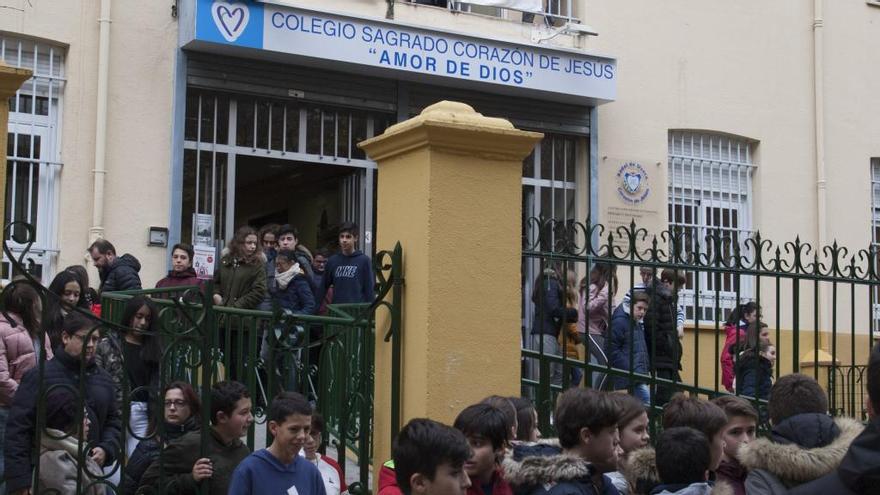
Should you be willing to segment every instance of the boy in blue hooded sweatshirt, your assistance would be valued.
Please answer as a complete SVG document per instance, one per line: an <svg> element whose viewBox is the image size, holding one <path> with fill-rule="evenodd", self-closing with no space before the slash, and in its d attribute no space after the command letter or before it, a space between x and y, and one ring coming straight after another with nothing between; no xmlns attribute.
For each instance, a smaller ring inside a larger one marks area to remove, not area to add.
<svg viewBox="0 0 880 495"><path fill-rule="evenodd" d="M269 447L253 453L240 463L233 474L228 493L239 495L250 494L280 495L295 494L325 495L324 483L318 468L303 457L298 455L308 437L311 426L311 407L302 395L292 392L283 392L274 399L269 407L267 418L269 430L273 437L273 442Z"/></svg>
<svg viewBox="0 0 880 495"><path fill-rule="evenodd" d="M356 224L347 221L339 228L339 238L340 252L332 256L327 262L324 277L324 290L328 292L332 286L332 304L349 303L373 303L375 281L371 266L370 258L361 251L356 249L358 240L358 228Z"/></svg>

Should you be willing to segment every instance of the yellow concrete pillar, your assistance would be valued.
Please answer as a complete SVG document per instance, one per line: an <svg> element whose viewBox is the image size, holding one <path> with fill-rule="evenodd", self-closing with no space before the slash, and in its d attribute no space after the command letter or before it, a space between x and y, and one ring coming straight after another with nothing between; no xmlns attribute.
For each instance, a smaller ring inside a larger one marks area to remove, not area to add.
<svg viewBox="0 0 880 495"><path fill-rule="evenodd" d="M0 162L4 166L0 170L0 222L5 223L5 202L6 180L6 161L9 109L9 98L13 96L23 83L31 77L32 73L30 70L16 68L5 65L0 59Z"/></svg>
<svg viewBox="0 0 880 495"><path fill-rule="evenodd" d="M401 423L415 417L429 417L449 424L463 407L491 394L518 395L520 387L521 221L521 164L543 134L517 130L507 120L484 117L466 104L444 101L427 107L419 116L393 126L382 135L359 144L378 165L377 246L389 249L399 240L403 248L405 282L403 307ZM374 425L374 466L379 467L391 454L391 346L383 341L386 315L381 310L377 317Z"/></svg>

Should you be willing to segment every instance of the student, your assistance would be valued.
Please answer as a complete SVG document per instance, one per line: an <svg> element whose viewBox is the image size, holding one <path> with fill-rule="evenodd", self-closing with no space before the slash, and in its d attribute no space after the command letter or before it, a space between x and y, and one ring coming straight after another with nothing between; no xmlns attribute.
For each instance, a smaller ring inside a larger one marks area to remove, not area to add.
<svg viewBox="0 0 880 495"><path fill-rule="evenodd" d="M90 309L84 298L85 292L79 278L75 273L66 270L58 273L49 285L49 291L57 297L48 296L45 301L47 317L42 326L48 337L53 349L61 344L61 334L64 317L75 307L80 307L86 310Z"/></svg>
<svg viewBox="0 0 880 495"><path fill-rule="evenodd" d="M309 281L303 269L297 261L294 252L289 250L282 250L277 253L275 261L276 271L274 275L275 286L272 291L272 298L282 310L286 310L299 315L313 315L317 308Z"/></svg>
<svg viewBox="0 0 880 495"><path fill-rule="evenodd" d="M494 406L482 403L472 405L462 410L456 418L453 426L464 434L472 451L472 456L464 463L464 468L470 479L471 485L467 491L468 495L513 495L510 485L505 481L499 464L505 453L510 435L509 421L505 412Z"/></svg>
<svg viewBox="0 0 880 495"><path fill-rule="evenodd" d="M193 267L194 249L190 244L182 243L173 245L171 258L172 268L168 273L168 275L156 283L156 288L176 287L187 286L203 286L203 280L199 279ZM182 293L177 293L178 298ZM174 293L167 293L170 295L176 294Z"/></svg>
<svg viewBox="0 0 880 495"><path fill-rule="evenodd" d="M736 366L736 389L738 394L763 400L769 399L772 384L773 364L771 358L775 361L775 348L767 342L761 341L756 348L747 349L740 353Z"/></svg>
<svg viewBox="0 0 880 495"><path fill-rule="evenodd" d="M635 283L631 289L626 292L621 303L625 312L629 313L631 308L630 300L633 294L637 292L646 292L656 278L655 276L656 270L650 267L640 267L639 272L641 281ZM676 310L677 310L676 325L679 336L683 336L685 317L683 304L678 304ZM681 286L686 282L682 281Z"/></svg>
<svg viewBox="0 0 880 495"><path fill-rule="evenodd" d="M45 390L64 386L74 390L84 389L85 397L77 397L78 408L88 404L90 426L88 436L89 446L85 453L100 467L111 466L119 453L122 424L112 379L106 372L95 364L94 355L99 336L95 324L87 317L78 312L70 312L65 319L62 334L62 346L56 349L54 358L45 362L42 370L35 366L24 375L14 397L6 425L6 435L4 447L5 472L8 494L31 489L34 463L32 453L37 421L37 404L42 382Z"/></svg>
<svg viewBox="0 0 880 495"><path fill-rule="evenodd" d="M325 428L325 424L323 418L320 413L313 411L311 417L311 426L308 437L303 447L304 454L306 459L317 467L323 480L326 495L338 495L347 493L348 488L346 484L344 475L340 466L334 459L322 454L318 451L321 446L323 433Z"/></svg>
<svg viewBox="0 0 880 495"><path fill-rule="evenodd" d="M458 430L429 419L418 418L410 421L400 430L394 443L393 452L393 459L395 478L400 491L404 495L464 495L472 483L463 468L464 464L471 456L471 450L463 434Z"/></svg>
<svg viewBox="0 0 880 495"><path fill-rule="evenodd" d="M102 495L106 493L105 485L96 483L102 471L91 457L84 456L85 465L80 467L80 439L85 442L89 434L89 416L82 408L82 403L78 401L75 390L67 387L55 387L47 393L45 429L40 434L40 467L38 483L35 493L53 493L66 494L81 493L87 495Z"/></svg>
<svg viewBox="0 0 880 495"><path fill-rule="evenodd" d="M531 297L534 307L534 318L528 341L526 345L528 349L547 355L560 356L562 351L558 339L560 329L554 316L560 314L564 309L564 290L559 275L553 267L547 267L536 279L533 286L534 290ZM529 378L536 381L540 380L541 367L539 358L531 358L526 360ZM551 362L549 366L551 384L559 386L562 382L562 368L560 364Z"/></svg>
<svg viewBox="0 0 880 495"><path fill-rule="evenodd" d="M676 301L678 288L685 282L684 274L680 271L671 269L664 269L659 280L655 279L650 287L645 290L650 298L650 304L644 319L647 345L649 353L651 368L656 373L656 377L674 382L681 382L680 372L681 368L682 347L676 319ZM674 386L664 383L659 383L654 394L656 405L665 405L676 391Z"/></svg>
<svg viewBox="0 0 880 495"><path fill-rule="evenodd" d="M693 428L687 427L674 427L663 431L657 442L657 470L661 483L652 493L659 495L697 495L724 494L729 493L729 488L725 485L714 486L709 482L711 458L709 442L703 433Z"/></svg>
<svg viewBox="0 0 880 495"><path fill-rule="evenodd" d="M238 229L229 244L222 252L219 266L214 275L215 292L214 297L214 304L241 309L254 309L259 305L266 293L265 257L262 253L257 239L257 235L253 228L245 226Z"/></svg>
<svg viewBox="0 0 880 495"><path fill-rule="evenodd" d="M589 279L583 279L580 284L578 310L578 330L582 336L583 342L590 355L590 364L597 367L605 367L608 361L606 341L609 327L611 310L614 306L614 297L616 293L618 284L615 265L604 263L596 263L592 268L589 275ZM592 370L590 386L596 389L604 389L606 384L607 374Z"/></svg>
<svg viewBox="0 0 880 495"><path fill-rule="evenodd" d="M148 404L151 396L159 391L159 366L162 352L158 330L158 312L154 302L146 296L137 295L127 301L122 314L122 322L130 328L123 333L113 328L98 344L95 357L96 363L110 375L115 385L117 404L123 405L123 384L127 387L130 411L126 433L126 457L131 456L139 441L145 437L148 424Z"/></svg>
<svg viewBox="0 0 880 495"><path fill-rule="evenodd" d="M85 267L81 265L69 265L64 271L73 273L79 281L82 289L80 306L91 311L95 316L100 316L101 312L101 306L99 297L96 290L89 286L89 278L88 273ZM58 346L53 344L53 348Z"/></svg>
<svg viewBox="0 0 880 495"><path fill-rule="evenodd" d="M298 229L290 225L286 224L278 228L277 235L277 251L286 250L293 252L295 262L299 264L311 283L312 278L314 274L312 267L313 256L309 250L299 242L299 236Z"/></svg>
<svg viewBox="0 0 880 495"><path fill-rule="evenodd" d="M703 433L710 442L710 462L708 469L714 473L721 461L725 444L724 439L724 430L727 423L727 416L721 408L711 402L679 393L672 397L663 410L662 425L664 429L679 427L691 427ZM655 466L656 462L656 452L650 447L630 453L625 470L625 475L630 486L635 488L633 494L647 494L652 492L659 482Z"/></svg>
<svg viewBox="0 0 880 495"><path fill-rule="evenodd" d="M801 485L789 491L789 495L875 495L880 485L880 413L880 362L880 347L875 346L869 356L866 375L867 387L867 396L865 403L870 423L861 434L853 440L838 467L830 473L812 482Z"/></svg>
<svg viewBox="0 0 880 495"><path fill-rule="evenodd" d="M614 485L622 495L629 494L629 488L623 473L630 453L647 447L650 441L649 422L646 407L639 398L626 394L616 393L609 395L617 404L620 411L618 419L619 443L620 451L618 459L618 470L607 474Z"/></svg>
<svg viewBox="0 0 880 495"><path fill-rule="evenodd" d="M739 461L739 450L741 446L746 445L755 440L758 418L758 414L755 408L743 398L734 396L720 396L711 401L726 413L727 421L723 435L725 444L721 462L716 472L717 480L726 482L732 487L735 495L745 495L745 482L748 472Z"/></svg>
<svg viewBox="0 0 880 495"><path fill-rule="evenodd" d="M725 325L725 332L726 336L724 345L720 354L720 361L722 372L722 384L727 391L733 393L734 391L733 382L735 374L734 365L734 355L731 351L731 348L737 349L745 340L748 327L759 319L760 315L759 306L754 302L750 302L737 306L730 314Z"/></svg>
<svg viewBox="0 0 880 495"><path fill-rule="evenodd" d="M557 324L561 329L558 338L559 345L564 351L565 357L577 363L581 360L578 345L584 342L584 336L578 332L578 296L576 274L569 270L567 274L567 281L564 288L565 296L565 306L555 318ZM583 371L577 366L569 367L570 375L570 381L569 386L574 387L579 386L583 377ZM593 381L593 388L601 388L602 384Z"/></svg>
<svg viewBox="0 0 880 495"><path fill-rule="evenodd" d="M220 381L211 388L211 428L207 434L206 457L199 457L202 441L202 431L193 431L166 445L162 453L150 466L142 477L139 490L149 486L154 491L146 493L189 494L205 493L200 491L201 484L208 484L207 493L214 495L226 495L229 491L231 477L238 464L250 454L249 448L239 439L245 435L253 422L251 397L247 389L242 383L231 381Z"/></svg>
<svg viewBox="0 0 880 495"><path fill-rule="evenodd" d="M162 421L158 420L159 415L153 415L147 430L147 438L139 442L135 450L129 459L126 465L121 493L130 494L135 493L145 472L158 457L163 447L169 442L177 439L189 432L199 429L200 412L201 404L199 397L188 383L176 381L165 387L163 395L164 399Z"/></svg>
<svg viewBox="0 0 880 495"><path fill-rule="evenodd" d="M506 440L508 443L515 438L518 427L518 417L516 408L510 398L497 395L491 395L480 401L480 404L487 404L495 407L504 413L505 421L508 428L508 435Z"/></svg>
<svg viewBox="0 0 880 495"><path fill-rule="evenodd" d="M854 419L843 417L832 418L828 414L827 396L819 384L811 377L800 374L790 374L779 378L771 389L768 411L772 429L769 438L761 438L740 447L739 460L749 472L745 485L747 493L776 493L822 477L836 469L850 444L863 430L862 425Z"/></svg>
<svg viewBox="0 0 880 495"><path fill-rule="evenodd" d="M631 313L624 312L622 305L615 309L612 319L609 352L612 367L623 370L630 370L635 373L650 374L649 354L646 342L643 320L649 306L649 296L644 292L636 292L631 299ZM614 390L627 390L632 386L632 393L646 405L650 406L650 392L647 384L640 382L631 383L627 377L615 376L612 380Z"/></svg>
<svg viewBox="0 0 880 495"><path fill-rule="evenodd" d="M332 303L336 304L345 303L372 303L374 298L374 277L369 257L357 249L358 237L358 228L356 224L347 221L339 228L339 238L340 252L332 256L327 262L324 280L324 290L333 289Z"/></svg>
<svg viewBox="0 0 880 495"><path fill-rule="evenodd" d="M617 470L619 441L617 422L619 415L617 404L607 393L588 388L574 388L567 390L559 396L554 416L556 429L559 434L558 442L542 441L535 444L522 444L514 446L513 452L503 462L505 477L517 494L552 495L559 493L574 493L588 495L615 495L619 493L606 473Z"/></svg>
<svg viewBox="0 0 880 495"><path fill-rule="evenodd" d="M238 465L233 474L228 493L237 495L260 494L300 494L325 495L324 481L317 467L299 454L307 440L311 426L312 408L303 396L294 392L282 392L274 398L268 409L267 417L268 429L273 439L269 447L252 453Z"/></svg>
<svg viewBox="0 0 880 495"><path fill-rule="evenodd" d="M518 397L509 397L516 410L517 416L517 431L514 440L518 442L536 442L542 436L538 427L538 415L536 410L532 401L526 398Z"/></svg>

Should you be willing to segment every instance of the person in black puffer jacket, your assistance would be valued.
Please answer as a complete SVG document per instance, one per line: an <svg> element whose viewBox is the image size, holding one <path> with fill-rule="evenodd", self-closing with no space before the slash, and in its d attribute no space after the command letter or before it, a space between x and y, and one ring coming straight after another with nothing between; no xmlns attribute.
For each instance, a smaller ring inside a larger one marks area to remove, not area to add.
<svg viewBox="0 0 880 495"><path fill-rule="evenodd" d="M24 376L13 400L7 422L4 457L6 470L7 492L11 493L31 487L33 471L33 441L37 424L37 404L42 385L48 391L64 387L79 395L80 386L84 388L83 406L87 405L90 425L88 439L90 450L86 452L99 466L106 467L112 465L120 452L122 423L115 397L115 386L109 374L95 364L94 358L96 345L99 336L97 330L91 331L94 325L92 321L78 312L71 312L64 320L62 335L63 346L56 349L55 358L45 362L42 372L38 366L28 371Z"/></svg>
<svg viewBox="0 0 880 495"><path fill-rule="evenodd" d="M98 239L90 246L88 250L96 268L98 268L101 282L99 293L116 291L135 290L143 288L138 273L141 267L138 260L130 254L125 254L120 257L116 257L116 250L112 243L104 239Z"/></svg>
<svg viewBox="0 0 880 495"><path fill-rule="evenodd" d="M650 299L650 304L644 319L646 337L651 367L658 378L681 382L680 372L681 368L682 347L677 327L677 289L684 283L684 276L682 272L670 269L664 269L659 280L655 279L646 289ZM674 385L658 384L655 395L655 404L661 406L667 403L676 391Z"/></svg>
<svg viewBox="0 0 880 495"><path fill-rule="evenodd" d="M145 439L140 442L127 463L121 493L129 495L135 494L144 474L151 464L158 458L162 448L169 442L177 439L189 432L199 429L199 421L200 401L197 394L188 383L177 381L166 386L163 394L164 398L163 428L159 429L157 421L158 415L154 414Z"/></svg>

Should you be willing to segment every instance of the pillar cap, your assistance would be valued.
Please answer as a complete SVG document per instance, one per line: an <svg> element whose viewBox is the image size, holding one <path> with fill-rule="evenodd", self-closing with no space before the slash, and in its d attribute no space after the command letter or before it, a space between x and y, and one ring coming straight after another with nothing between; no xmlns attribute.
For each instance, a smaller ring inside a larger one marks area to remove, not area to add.
<svg viewBox="0 0 880 495"><path fill-rule="evenodd" d="M0 58L0 99L5 99L11 97L21 86L25 82L32 76L32 70L18 68L7 65Z"/></svg>
<svg viewBox="0 0 880 495"><path fill-rule="evenodd" d="M388 128L382 135L371 138L358 144L372 159L377 161L424 147L455 154L473 154L484 158L521 161L530 153L536 143L543 137L542 133L518 130L506 119L484 116L465 103L444 100L427 107L417 116Z"/></svg>

